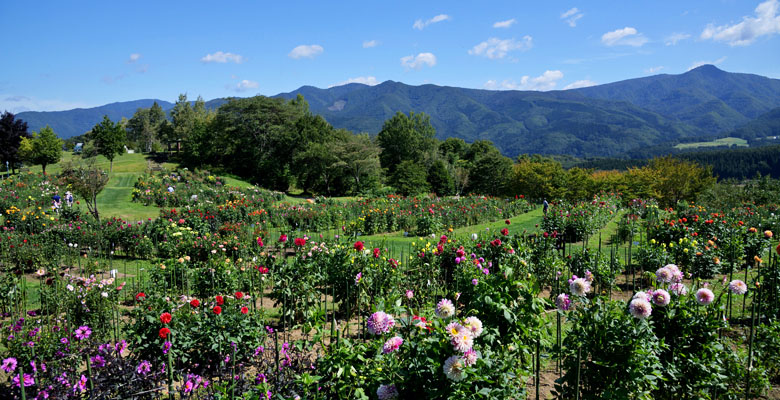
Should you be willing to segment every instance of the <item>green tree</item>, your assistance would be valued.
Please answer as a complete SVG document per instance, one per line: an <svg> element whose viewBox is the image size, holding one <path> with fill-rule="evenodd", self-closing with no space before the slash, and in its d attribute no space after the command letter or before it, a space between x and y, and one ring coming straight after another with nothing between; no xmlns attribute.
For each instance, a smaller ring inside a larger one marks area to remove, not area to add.
<svg viewBox="0 0 780 400"><path fill-rule="evenodd" d="M96 220L99 220L99 215L97 203L97 196L105 187L109 179L108 174L94 165L95 160L93 157L87 166L79 165L75 165L69 162L64 165L59 177L61 184L69 188L79 196L83 198L87 206L89 212L93 215Z"/></svg>
<svg viewBox="0 0 780 400"><path fill-rule="evenodd" d="M180 94L173 108L170 112L172 123L172 129L165 131L166 135L165 140L168 144L169 151L171 143L177 143L177 150L179 142L186 140L194 125L196 114L187 98L187 94Z"/></svg>
<svg viewBox="0 0 780 400"><path fill-rule="evenodd" d="M110 167L109 172L112 172L113 161L116 156L124 153L124 146L126 142L126 133L121 124L112 122L108 116L104 115L103 121L93 127L89 136L93 141L98 153L110 161Z"/></svg>
<svg viewBox="0 0 780 400"><path fill-rule="evenodd" d="M278 190L287 190L294 179L294 169L306 167L299 165L293 165L293 155L297 144L295 140L297 136L296 121L306 113L301 107L278 98L269 98L262 95L249 98L234 99L222 105L218 110L211 130L213 134L212 142L216 148L213 162L238 175L245 177L262 186Z"/></svg>
<svg viewBox="0 0 780 400"><path fill-rule="evenodd" d="M447 163L442 160L437 160L433 162L428 170L428 175L427 180L433 192L439 195L444 195L444 196L453 194L455 186L453 176L450 172Z"/></svg>
<svg viewBox="0 0 780 400"><path fill-rule="evenodd" d="M16 164L21 161L18 152L23 138L30 138L27 123L20 119L16 119L13 113L5 111L0 118L0 164L7 164L15 173Z"/></svg>
<svg viewBox="0 0 780 400"><path fill-rule="evenodd" d="M151 152L153 143L157 142L160 138L162 124L167 122L165 113L161 106L156 102L149 108L139 108L128 122L126 127L128 140L137 143L140 148L147 153Z"/></svg>
<svg viewBox="0 0 780 400"><path fill-rule="evenodd" d="M353 181L353 192L356 193L366 192L374 188L379 182L381 171L379 156L381 150L371 139L367 134L352 135L347 132L347 139L333 150L339 160L338 166L342 167L344 170Z"/></svg>
<svg viewBox="0 0 780 400"><path fill-rule="evenodd" d="M24 160L36 165L41 165L44 176L46 173L46 166L52 164L58 163L60 161L62 149L62 140L58 138L53 130L48 125L41 129L39 133L34 132L31 139L24 138L20 144L21 154L24 158Z"/></svg>
<svg viewBox="0 0 780 400"><path fill-rule="evenodd" d="M427 114L410 112L409 115L399 112L385 122L377 137L377 142L382 149L380 160L382 168L387 168L392 176L396 169L403 161L411 161L415 163L423 162L424 155L433 150L435 142L435 129L430 122L430 118Z"/></svg>
<svg viewBox="0 0 780 400"><path fill-rule="evenodd" d="M514 166L514 170L512 175L512 193L517 194L522 194L533 199L561 199L565 198L568 192L568 175L559 162L537 155L531 156L525 155L521 155Z"/></svg>
<svg viewBox="0 0 780 400"><path fill-rule="evenodd" d="M663 206L675 206L680 200L691 201L695 200L696 196L708 188L715 183L716 179L713 177L711 167L704 167L694 162L682 160L668 156L653 159L646 168L652 171L657 178L653 187L658 196L659 203Z"/></svg>
<svg viewBox="0 0 780 400"><path fill-rule="evenodd" d="M426 177L426 172L424 167L422 164L409 160L405 160L398 165L395 172L392 177L393 186L398 190L398 192L406 196L415 195L422 193L427 193L429 189Z"/></svg>
<svg viewBox="0 0 780 400"><path fill-rule="evenodd" d="M476 159L470 173L470 192L496 196L506 194L510 186L513 165L511 160L497 152L491 152L485 155Z"/></svg>
<svg viewBox="0 0 780 400"><path fill-rule="evenodd" d="M464 158L469 147L463 139L451 137L445 140L439 144L438 148L440 153L449 163L454 165L458 160Z"/></svg>

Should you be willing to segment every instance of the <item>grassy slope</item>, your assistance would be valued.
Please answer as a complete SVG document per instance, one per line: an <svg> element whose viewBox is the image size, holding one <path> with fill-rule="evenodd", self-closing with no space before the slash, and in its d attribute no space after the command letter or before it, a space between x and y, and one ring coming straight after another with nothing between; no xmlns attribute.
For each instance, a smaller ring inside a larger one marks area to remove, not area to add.
<svg viewBox="0 0 780 400"><path fill-rule="evenodd" d="M105 188L98 196L98 209L102 217L118 217L128 220L136 220L157 217L158 209L154 207L146 207L138 203L134 203L130 201L134 183L142 175L147 171L148 161L143 154L124 154L115 158L109 181ZM47 173L55 174L61 171L62 164L69 162L84 162L80 156L75 156L68 152L63 152L61 162L47 167ZM108 170L110 166L108 159L99 155L96 159L96 166ZM30 168L30 172L41 172L40 166L34 166ZM171 169L176 167L176 164L166 163L162 167Z"/></svg>
<svg viewBox="0 0 780 400"><path fill-rule="evenodd" d="M727 146L748 147L747 140L739 138L733 137L727 137L708 142L682 143L673 146L677 149L685 149L707 147Z"/></svg>

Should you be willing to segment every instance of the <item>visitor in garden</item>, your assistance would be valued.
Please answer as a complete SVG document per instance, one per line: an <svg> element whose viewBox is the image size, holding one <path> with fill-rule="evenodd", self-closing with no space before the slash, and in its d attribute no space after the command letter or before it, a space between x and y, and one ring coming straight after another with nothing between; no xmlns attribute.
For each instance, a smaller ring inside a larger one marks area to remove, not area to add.
<svg viewBox="0 0 780 400"><path fill-rule="evenodd" d="M69 191L67 191L65 197L68 207L72 207L74 200L72 193Z"/></svg>
<svg viewBox="0 0 780 400"><path fill-rule="evenodd" d="M545 198L543 201L543 212L546 216L548 210L549 204L547 200Z"/></svg>
<svg viewBox="0 0 780 400"><path fill-rule="evenodd" d="M53 197L53 209L58 213L61 206L61 198L57 192L55 192L55 194Z"/></svg>

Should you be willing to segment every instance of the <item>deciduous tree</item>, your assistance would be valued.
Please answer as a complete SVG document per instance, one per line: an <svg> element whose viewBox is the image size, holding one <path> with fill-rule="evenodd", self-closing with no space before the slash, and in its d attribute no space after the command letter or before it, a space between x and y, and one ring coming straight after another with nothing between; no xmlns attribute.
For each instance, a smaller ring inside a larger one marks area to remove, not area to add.
<svg viewBox="0 0 780 400"><path fill-rule="evenodd" d="M110 161L110 168L109 172L112 172L113 160L116 156L124 153L124 146L126 142L126 135L125 130L121 124L116 124L109 119L107 115L104 115L103 121L94 126L89 136L93 141L98 153Z"/></svg>
<svg viewBox="0 0 780 400"><path fill-rule="evenodd" d="M32 139L23 138L20 148L20 155L23 160L37 165L41 165L44 176L46 173L46 166L60 161L62 149L62 140L58 138L52 129L48 125L41 129L39 133L33 132Z"/></svg>
<svg viewBox="0 0 780 400"><path fill-rule="evenodd" d="M396 169L403 161L410 161L417 163L423 161L425 154L433 150L434 146L435 129L430 122L430 118L427 114L410 112L409 115L399 112L385 122L377 137L377 142L382 149L380 160L382 168L386 168L392 176Z"/></svg>
<svg viewBox="0 0 780 400"><path fill-rule="evenodd" d="M97 196L105 187L109 179L108 174L94 165L95 160L93 157L87 165L75 165L69 162L64 165L59 177L61 184L68 187L79 196L83 198L87 206L88 210L95 218L99 220L99 215L97 203Z"/></svg>
<svg viewBox="0 0 780 400"><path fill-rule="evenodd" d="M18 152L23 138L30 138L27 123L20 119L16 119L14 114L5 111L0 118L0 164L6 164L15 172L16 165L20 160Z"/></svg>

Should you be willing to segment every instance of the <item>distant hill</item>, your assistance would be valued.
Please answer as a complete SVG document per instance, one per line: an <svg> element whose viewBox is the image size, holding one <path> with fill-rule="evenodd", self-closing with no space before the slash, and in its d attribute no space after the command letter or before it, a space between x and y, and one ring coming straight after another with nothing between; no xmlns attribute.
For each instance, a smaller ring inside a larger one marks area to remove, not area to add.
<svg viewBox="0 0 780 400"><path fill-rule="evenodd" d="M739 137L744 139L771 140L778 140L768 138L780 137L780 107L773 109L733 131L732 136Z"/></svg>
<svg viewBox="0 0 780 400"><path fill-rule="evenodd" d="M30 131L38 131L47 125L51 126L60 138L67 138L84 134L102 120L104 114L116 122L123 117L130 118L138 108L149 108L156 101L165 110L172 108L173 104L165 101L153 99L143 99L134 101L118 102L92 108L81 108L64 111L54 111L48 112L28 111L19 113L15 116L27 122Z"/></svg>
<svg viewBox="0 0 780 400"><path fill-rule="evenodd" d="M628 80L573 90L591 98L626 101L635 105L694 126L710 134L726 133L740 126L780 105L780 80L749 74L725 72L712 65L704 65L680 75L669 75L665 74Z"/></svg>
<svg viewBox="0 0 780 400"><path fill-rule="evenodd" d="M481 139L492 140L504 154L511 157L524 153L567 154L579 157L614 156L670 142L726 136L736 129L743 129L742 134L747 135L771 125L775 114L769 113L780 106L780 80L748 74L730 73L708 64L679 75L658 75L585 88L550 92L516 91L494 91L430 85L412 86L390 80L375 86L354 83L326 89L307 86L276 96L289 99L301 94L306 98L312 111L323 116L336 127L358 132L378 133L385 121L397 112L424 112L430 115L439 138L458 137L470 142ZM138 107L149 107L154 100L140 100L133 102L117 103L95 108L56 112L25 112L18 114L35 130L49 123L62 138L85 133L106 114L113 119L130 118ZM216 108L228 99L216 99L206 103L209 108ZM166 111L172 107L171 102L157 101ZM749 125L754 119L758 125Z"/></svg>
<svg viewBox="0 0 780 400"><path fill-rule="evenodd" d="M630 149L681 137L695 136L702 133L696 129L624 102L615 102L588 98L573 92L492 91L428 85L413 86L391 81L374 86L353 84L338 88L322 89L306 86L296 91L278 95L289 99L301 94L306 98L312 111L321 115L336 127L359 132L377 133L381 129L383 122L397 112L424 112L430 115L439 138L458 137L470 142L480 139L492 140L504 154L513 157L521 153L568 154L577 156L614 155Z"/></svg>
<svg viewBox="0 0 780 400"><path fill-rule="evenodd" d="M41 112L33 111L20 112L15 116L27 122L30 131L38 131L47 125L51 126L60 138L68 138L84 134L93 128L106 115L114 121L120 120L124 117L130 119L138 108L147 108L152 106L155 101L167 112L173 108L174 104L163 100L155 99L143 99L134 101L118 102L92 108L82 108L64 111ZM225 103L227 99L215 99L205 103L207 108L214 109Z"/></svg>

